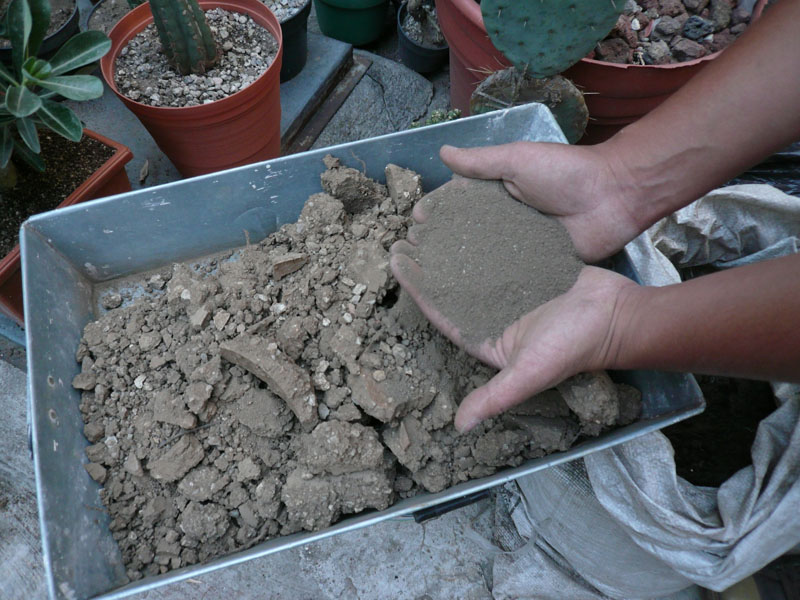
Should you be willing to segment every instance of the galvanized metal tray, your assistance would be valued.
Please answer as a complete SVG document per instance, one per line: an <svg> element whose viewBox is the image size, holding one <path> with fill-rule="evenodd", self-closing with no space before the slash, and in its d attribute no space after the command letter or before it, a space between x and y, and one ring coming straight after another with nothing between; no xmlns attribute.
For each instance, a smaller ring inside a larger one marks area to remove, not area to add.
<svg viewBox="0 0 800 600"><path fill-rule="evenodd" d="M70 385L79 368L74 356L84 325L100 313L93 301L93 289L104 282L240 246L259 240L286 223L296 221L306 197L321 190L322 157L328 153L382 181L384 166L391 162L420 172L426 190L442 185L452 175L438 158L438 148L445 143L470 147L521 140L565 142L549 111L539 104L527 106L328 148L115 196L39 215L25 222L20 233L28 358L28 396L43 551L49 591L52 598L119 598L392 518L420 514L427 509L472 499L475 494L520 476L618 444L700 412L705 406L699 389L691 376L651 372L631 372L618 375L641 390L644 410L640 421L569 449L435 494L426 494L398 502L389 509L352 516L323 531L282 537L216 560L125 585L125 568L97 494L99 487L83 469L85 441L78 394ZM615 269L634 277L630 263L623 253L616 258Z"/></svg>

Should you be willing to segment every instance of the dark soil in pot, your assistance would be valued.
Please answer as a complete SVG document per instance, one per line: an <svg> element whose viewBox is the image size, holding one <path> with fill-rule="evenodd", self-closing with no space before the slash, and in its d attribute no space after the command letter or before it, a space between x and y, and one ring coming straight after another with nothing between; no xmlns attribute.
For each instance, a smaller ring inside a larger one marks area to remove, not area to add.
<svg viewBox="0 0 800 600"><path fill-rule="evenodd" d="M85 135L77 144L49 131L40 131L41 155L46 162L47 168L43 174L32 169L20 160L15 161L17 172L17 183L13 191L2 191L0 218L0 257L9 253L18 242L18 234L21 223L31 216L55 208L69 196L76 188L107 161L113 153L113 149Z"/></svg>
<svg viewBox="0 0 800 600"><path fill-rule="evenodd" d="M131 99L147 105L166 107L179 107L203 104L225 98L245 88L265 72L276 56L278 48L277 42L267 29L257 24L250 16L217 8L206 12L207 21L220 47L221 55L217 65L202 75L181 75L169 65L163 51L154 25L150 24L130 41L117 58L115 69L115 82L120 92Z"/></svg>
<svg viewBox="0 0 800 600"><path fill-rule="evenodd" d="M88 20L87 29L98 30L108 34L117 22L130 10L130 6L126 0L103 0L95 5L89 16Z"/></svg>
<svg viewBox="0 0 800 600"><path fill-rule="evenodd" d="M46 37L51 35L60 29L68 21L75 11L76 7L76 0L50 0L51 11L50 24L46 33ZM0 15L5 15L11 0L0 0ZM10 46L8 39L0 37L0 48Z"/></svg>

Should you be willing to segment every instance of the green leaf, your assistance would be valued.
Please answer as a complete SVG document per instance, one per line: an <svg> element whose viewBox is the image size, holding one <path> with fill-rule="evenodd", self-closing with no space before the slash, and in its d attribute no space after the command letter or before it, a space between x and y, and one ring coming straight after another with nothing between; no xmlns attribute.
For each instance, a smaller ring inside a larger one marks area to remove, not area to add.
<svg viewBox="0 0 800 600"><path fill-rule="evenodd" d="M11 157L13 149L13 140L10 128L11 127L5 126L0 129L0 169L5 168L7 165Z"/></svg>
<svg viewBox="0 0 800 600"><path fill-rule="evenodd" d="M21 138L32 151L38 154L41 150L38 136L36 126L32 119L26 118L17 119L16 126Z"/></svg>
<svg viewBox="0 0 800 600"><path fill-rule="evenodd" d="M66 76L56 76L45 79L30 78L42 87L57 93L66 98L78 101L88 100L99 98L103 93L103 85L100 79L91 75L70 75Z"/></svg>
<svg viewBox="0 0 800 600"><path fill-rule="evenodd" d="M32 27L32 15L27 0L12 0L8 8L7 16L8 38L12 47L12 65L17 73L21 73L21 67L26 58L26 49Z"/></svg>
<svg viewBox="0 0 800 600"><path fill-rule="evenodd" d="M48 78L52 74L52 69L50 63L44 60L31 57L23 64L23 77L35 81Z"/></svg>
<svg viewBox="0 0 800 600"><path fill-rule="evenodd" d="M50 24L51 10L49 0L28 0L28 2L32 17L32 28L28 42L27 53L28 56L36 56Z"/></svg>
<svg viewBox="0 0 800 600"><path fill-rule="evenodd" d="M49 61L53 69L53 75L59 75L98 60L107 53L111 46L111 40L100 31L93 30L80 33L69 39Z"/></svg>
<svg viewBox="0 0 800 600"><path fill-rule="evenodd" d="M16 117L25 117L30 115L39 110L42 105L42 100L34 93L23 86L16 85L8 88L6 93L5 104L8 111Z"/></svg>
<svg viewBox="0 0 800 600"><path fill-rule="evenodd" d="M34 153L23 144L15 140L14 143L14 150L18 156L26 162L33 168L38 171L43 172L45 171L45 163L39 154Z"/></svg>
<svg viewBox="0 0 800 600"><path fill-rule="evenodd" d="M43 124L55 132L72 141L77 142L81 140L83 128L80 121L73 111L62 104L48 100L42 100L42 107L38 112L36 116Z"/></svg>
<svg viewBox="0 0 800 600"><path fill-rule="evenodd" d="M1 61L0 63L0 76L4 81L0 81L0 89L6 90L7 85L6 81L12 85L17 83L17 82L9 71L5 67Z"/></svg>

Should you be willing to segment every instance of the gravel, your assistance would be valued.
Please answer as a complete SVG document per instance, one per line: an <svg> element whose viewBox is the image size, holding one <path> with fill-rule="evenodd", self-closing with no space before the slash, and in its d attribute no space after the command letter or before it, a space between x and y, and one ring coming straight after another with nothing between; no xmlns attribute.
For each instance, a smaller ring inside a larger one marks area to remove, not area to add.
<svg viewBox="0 0 800 600"><path fill-rule="evenodd" d="M269 8L280 22L283 22L298 13L309 0L261 0L263 4Z"/></svg>
<svg viewBox="0 0 800 600"><path fill-rule="evenodd" d="M122 51L116 61L115 82L120 92L131 99L151 106L180 107L203 104L222 99L244 89L264 73L276 56L277 44L273 36L263 27L254 22L250 16L214 8L204 14L220 49L220 59L217 65L202 75L191 74L184 76L178 73L167 61L154 25L150 25L132 39Z"/></svg>

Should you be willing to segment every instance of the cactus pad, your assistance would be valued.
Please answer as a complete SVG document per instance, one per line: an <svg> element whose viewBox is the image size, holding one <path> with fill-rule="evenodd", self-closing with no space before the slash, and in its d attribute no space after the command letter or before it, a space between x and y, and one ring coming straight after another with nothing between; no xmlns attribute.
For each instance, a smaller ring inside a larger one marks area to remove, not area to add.
<svg viewBox="0 0 800 600"><path fill-rule="evenodd" d="M485 26L492 42L518 69L523 70L534 77L544 77L560 73L576 63L593 49L596 43L605 37L613 28L624 7L625 0L482 0L481 7Z"/></svg>

